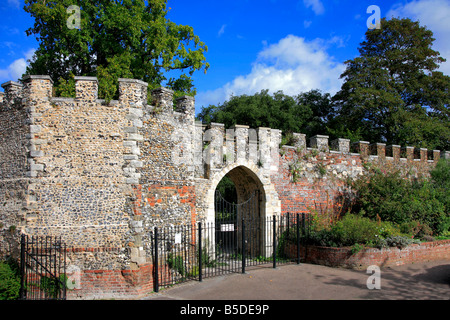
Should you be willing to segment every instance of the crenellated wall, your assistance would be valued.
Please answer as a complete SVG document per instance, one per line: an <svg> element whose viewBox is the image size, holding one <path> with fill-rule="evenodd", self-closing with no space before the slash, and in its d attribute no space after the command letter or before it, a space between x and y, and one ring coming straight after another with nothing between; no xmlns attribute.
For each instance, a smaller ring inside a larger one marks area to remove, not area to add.
<svg viewBox="0 0 450 320"><path fill-rule="evenodd" d="M85 298L135 295L149 286L135 279L151 279L151 262L150 232L154 227L188 224L201 220L214 221L214 192L218 183L226 174L236 185L239 201L244 201L257 189L260 195L260 211L263 216L279 215L288 212L305 212L312 209L320 211L340 206L340 197L347 191L345 182L364 174L368 163L380 166L383 170L402 169L414 175L427 174L440 157L450 158L450 153L360 141L352 144L345 138L329 142L328 136L307 137L300 133L294 133L295 145L280 147L282 131L269 128L250 128L244 124L225 129L224 124L212 123L207 126L195 121L195 99L186 95L173 102L173 92L165 87L151 91L151 104L147 103L147 83L133 79L119 79L119 98L108 103L98 98L98 80L94 77L75 77L76 98L53 97L53 80L48 76L25 76L20 82L7 82L2 85L5 93L0 95L0 248L2 256L12 254L18 232L35 235L61 235L68 246L68 264L78 266L83 272L83 282L96 283L75 294ZM121 285L120 294L108 281L106 275Z"/></svg>

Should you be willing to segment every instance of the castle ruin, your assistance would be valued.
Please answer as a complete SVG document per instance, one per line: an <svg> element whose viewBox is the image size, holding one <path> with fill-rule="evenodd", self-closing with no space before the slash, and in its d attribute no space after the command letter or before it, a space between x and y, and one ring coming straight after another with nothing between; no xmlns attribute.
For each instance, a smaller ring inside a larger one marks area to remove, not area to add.
<svg viewBox="0 0 450 320"><path fill-rule="evenodd" d="M155 89L151 95L151 104L147 103L147 83L132 79L119 79L119 98L108 103L98 98L98 80L94 77L75 77L76 98L53 97L53 80L48 76L28 75L19 83L11 81L3 84L4 94L0 93L0 237L2 255L13 255L15 238L11 234L11 227L19 234L62 236L68 248L68 263L78 266L82 273L83 288L72 294L86 299L94 297L135 297L151 291L151 259L149 232L156 226L190 224L200 221L214 221L214 191L223 177L228 176L235 185L239 200L245 200L254 191L259 191L260 216L279 216L289 212L306 212L313 207L340 205L337 200L346 190L346 181L364 175L366 163L374 163L388 170L402 168L414 174L427 174L441 157L450 158L450 152L361 141L353 143L346 139L330 141L328 136L307 137L295 132L296 143L292 146L281 146L281 130L266 128L252 128L242 125L227 128L217 122L207 126L195 121L195 103L193 97L183 96L173 106L173 92L165 88Z"/></svg>

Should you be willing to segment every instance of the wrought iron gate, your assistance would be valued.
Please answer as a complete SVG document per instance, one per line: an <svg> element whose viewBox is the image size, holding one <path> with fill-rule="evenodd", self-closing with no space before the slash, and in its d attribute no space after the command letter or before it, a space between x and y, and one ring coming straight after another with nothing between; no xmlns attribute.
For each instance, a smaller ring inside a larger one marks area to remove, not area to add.
<svg viewBox="0 0 450 320"><path fill-rule="evenodd" d="M64 281L66 270L66 247L60 237L42 236L44 237L22 235L21 240L21 257L20 261L21 277L20 299L33 300L59 300L66 299L66 286Z"/></svg>
<svg viewBox="0 0 450 320"><path fill-rule="evenodd" d="M259 255L262 248L261 244L262 238L262 224L259 205L259 191L254 191L247 200L241 203L232 203L223 198L220 192L216 189L215 198L215 234L214 241L218 255L215 256L224 258L238 255L243 253L243 248L245 244L247 254ZM241 239L245 239L244 245ZM246 234L242 234L245 230Z"/></svg>
<svg viewBox="0 0 450 320"><path fill-rule="evenodd" d="M230 273L245 273L248 267L266 264L272 264L274 268L279 264L292 263L300 263L300 253L301 239L308 230L304 213L291 214L287 213L279 217L273 216L264 218L259 215L259 201L257 193L242 204L234 204L223 200L220 195L216 195L216 209L218 214L215 222L200 222L189 225L171 226L160 228L155 227L151 234L151 243L153 262L153 273L154 291L158 293L159 287L165 287L190 280L196 280L200 281L204 278L222 275Z"/></svg>

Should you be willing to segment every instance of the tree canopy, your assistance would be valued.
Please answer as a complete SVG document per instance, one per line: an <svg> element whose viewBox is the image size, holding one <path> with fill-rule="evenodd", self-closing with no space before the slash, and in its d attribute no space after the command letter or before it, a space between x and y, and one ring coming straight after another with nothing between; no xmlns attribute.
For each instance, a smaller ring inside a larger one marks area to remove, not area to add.
<svg viewBox="0 0 450 320"><path fill-rule="evenodd" d="M361 43L359 48L360 56L352 60L346 61L347 68L341 76L344 80L342 88L333 98L335 105L337 117L333 122L334 134L345 136L348 131L358 134L362 139L375 142L386 142L445 150L449 148L450 128L449 124L450 78L437 70L440 63L445 61L438 52L431 48L434 40L432 31L408 19L395 19L387 20L383 17L380 29L368 30L366 34L366 40Z"/></svg>
<svg viewBox="0 0 450 320"><path fill-rule="evenodd" d="M254 128L261 127L267 127L281 129L284 133L295 132L301 132L309 134L307 135L323 134L331 108L331 98L329 94L323 94L318 90L312 90L294 97L285 94L281 91L277 91L271 96L268 90L263 90L258 93L251 95L234 96L227 101L217 106L211 105L205 108L197 115L197 118L205 123L215 122L224 123L227 128L236 124L244 124Z"/></svg>
<svg viewBox="0 0 450 320"><path fill-rule="evenodd" d="M204 55L208 47L195 35L192 27L174 23L166 18L168 11L167 0L79 0L75 3L80 7L80 27L71 29L67 25L67 21L73 13L67 10L73 4L73 0L42 1L38 0L25 0L25 9L35 19L34 26L27 30L27 35L36 35L39 46L26 72L28 74L49 74L57 83L56 88L59 93L72 94L71 79L74 75L97 76L99 80L99 96L109 100L116 94L118 77L124 77L140 79L149 83L149 89L164 85L172 89L177 93L195 95L195 90L191 77L196 70L207 70L209 66ZM176 73L168 79L170 73Z"/></svg>
<svg viewBox="0 0 450 320"><path fill-rule="evenodd" d="M253 127L264 126L280 129L285 133L290 132L306 133L309 137L318 134L327 134L332 138L348 138L352 140L366 140L372 142L382 142L433 149L450 150L449 92L450 77L438 71L439 64L445 61L438 52L431 48L434 40L432 31L408 19L382 19L380 29L368 30L359 48L360 56L346 62L347 68L341 76L344 80L341 90L334 95L314 90L291 97L280 91L270 96L267 89L250 96L246 95L234 97L220 105L205 107L197 117L205 122L220 122L228 126L235 124L245 124Z"/></svg>

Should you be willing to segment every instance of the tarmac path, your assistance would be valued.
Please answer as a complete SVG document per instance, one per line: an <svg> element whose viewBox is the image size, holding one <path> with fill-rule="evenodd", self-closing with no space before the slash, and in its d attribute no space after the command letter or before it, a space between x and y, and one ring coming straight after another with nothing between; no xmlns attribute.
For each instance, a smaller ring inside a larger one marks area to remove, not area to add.
<svg viewBox="0 0 450 320"><path fill-rule="evenodd" d="M450 300L450 258L449 260L410 264L398 266L384 267L379 270L379 288L368 289L368 277L374 277L375 273L364 270L337 268L302 263L298 265L283 265L274 269L268 266L250 269L244 274L239 273L205 279L201 282L192 281L169 288L160 289L159 293L153 293L142 300L275 300Z"/></svg>

